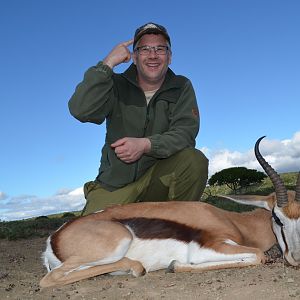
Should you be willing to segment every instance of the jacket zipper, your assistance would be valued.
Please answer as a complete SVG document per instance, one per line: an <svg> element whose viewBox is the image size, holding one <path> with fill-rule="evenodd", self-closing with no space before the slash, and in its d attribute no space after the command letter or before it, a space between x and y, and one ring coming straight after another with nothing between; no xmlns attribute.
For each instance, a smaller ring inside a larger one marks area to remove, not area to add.
<svg viewBox="0 0 300 300"><path fill-rule="evenodd" d="M143 130L143 133L142 137L145 137L146 131L149 121L149 112L150 102L153 100L151 99L147 106L146 113L146 118ZM134 176L134 181L136 181L138 173L139 160L138 160L135 165Z"/></svg>

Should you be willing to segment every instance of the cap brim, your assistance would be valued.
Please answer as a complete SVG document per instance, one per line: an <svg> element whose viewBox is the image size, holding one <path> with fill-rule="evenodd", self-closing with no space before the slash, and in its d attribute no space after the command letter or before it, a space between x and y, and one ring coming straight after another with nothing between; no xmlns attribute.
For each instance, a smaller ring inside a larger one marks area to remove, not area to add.
<svg viewBox="0 0 300 300"><path fill-rule="evenodd" d="M149 29L144 29L146 30L139 32L141 33L138 33L134 39L134 46L142 36L146 34L160 34L164 36L166 40L170 43L170 38L166 33L162 31L157 28L147 28Z"/></svg>

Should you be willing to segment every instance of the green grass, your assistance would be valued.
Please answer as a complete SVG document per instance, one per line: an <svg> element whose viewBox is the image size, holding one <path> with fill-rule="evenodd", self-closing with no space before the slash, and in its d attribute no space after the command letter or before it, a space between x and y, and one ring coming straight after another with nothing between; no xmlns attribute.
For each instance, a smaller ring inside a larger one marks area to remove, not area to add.
<svg viewBox="0 0 300 300"><path fill-rule="evenodd" d="M64 213L47 216L42 216L26 220L6 222L0 222L0 239L6 239L11 240L24 239L32 237L43 237L47 236L58 228L64 223L74 217L78 216L81 212L73 212L71 213ZM217 197L217 195L227 195L231 193L230 189L225 186L214 186L206 188L201 201L206 202L223 209L240 212L247 211L254 209L256 207L239 204L226 199ZM261 184L252 186L244 190L237 191L241 194L253 194L266 195L274 191L273 185L267 177ZM298 173L284 173L280 175L288 189L294 189Z"/></svg>

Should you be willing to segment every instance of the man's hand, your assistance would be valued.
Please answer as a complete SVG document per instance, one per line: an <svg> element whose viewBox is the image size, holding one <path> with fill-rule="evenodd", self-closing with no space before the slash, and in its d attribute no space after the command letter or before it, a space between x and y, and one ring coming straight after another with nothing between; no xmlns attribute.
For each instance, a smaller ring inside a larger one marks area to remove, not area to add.
<svg viewBox="0 0 300 300"><path fill-rule="evenodd" d="M108 55L103 61L103 63L107 65L112 69L117 65L124 62L129 62L131 58L131 56L130 52L128 48L132 43L133 45L133 39L130 40L122 43L121 43L114 47L110 53Z"/></svg>
<svg viewBox="0 0 300 300"><path fill-rule="evenodd" d="M138 138L127 137L120 139L115 142L111 145L112 149L113 147L118 158L126 163L131 163L136 161L145 153L149 152L151 148L151 143L149 139L147 138Z"/></svg>

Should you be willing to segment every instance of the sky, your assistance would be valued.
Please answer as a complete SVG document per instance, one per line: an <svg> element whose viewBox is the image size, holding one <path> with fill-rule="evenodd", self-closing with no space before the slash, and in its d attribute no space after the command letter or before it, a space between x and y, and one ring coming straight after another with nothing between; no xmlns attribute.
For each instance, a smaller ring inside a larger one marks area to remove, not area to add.
<svg viewBox="0 0 300 300"><path fill-rule="evenodd" d="M188 77L194 86L200 111L201 125L196 147L204 151L210 161L209 175L226 168L236 166L260 169L253 155L253 147L259 136L267 136L261 143L261 152L278 172L300 171L300 17L300 0L227 0L145 1L47 0L1 0L0 19L0 140L0 220L6 221L81 209L85 202L82 191L83 184L95 178L98 171L101 151L104 141L105 125L81 123L72 117L68 110L68 101L88 68L104 58L114 46L132 38L136 28L150 21L158 23L166 27L171 38L173 56L170 67L176 73ZM118 66L113 70L117 73L123 72L131 63Z"/></svg>

